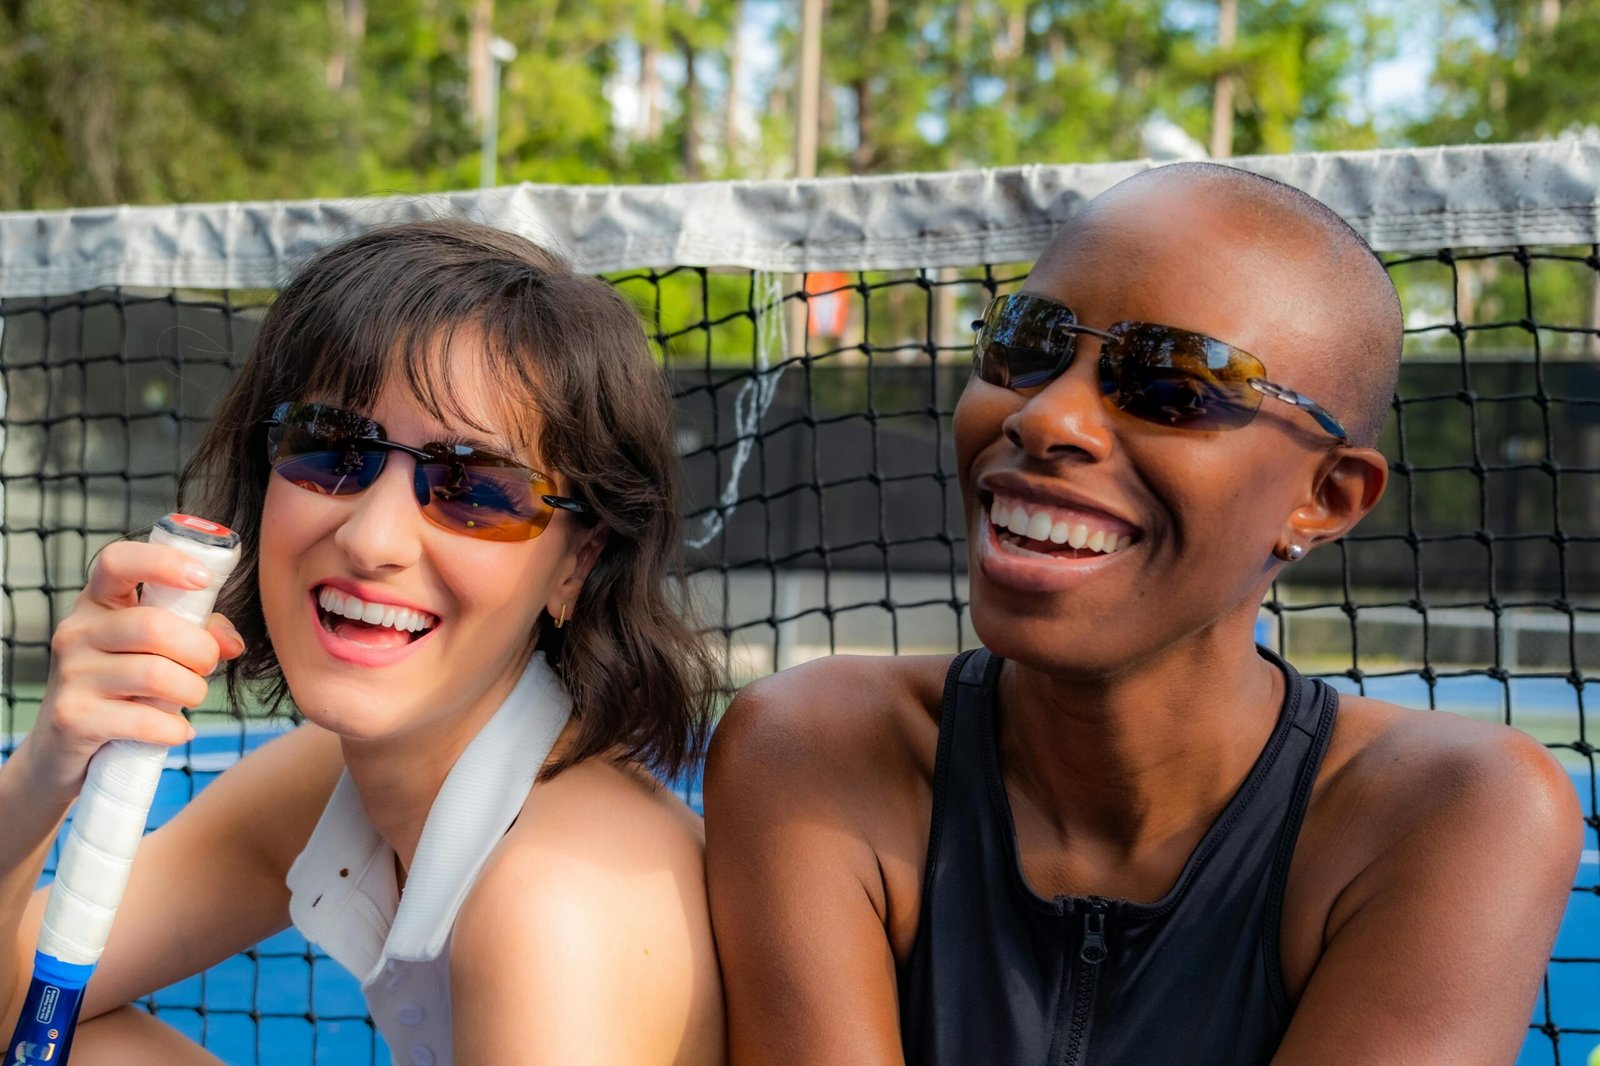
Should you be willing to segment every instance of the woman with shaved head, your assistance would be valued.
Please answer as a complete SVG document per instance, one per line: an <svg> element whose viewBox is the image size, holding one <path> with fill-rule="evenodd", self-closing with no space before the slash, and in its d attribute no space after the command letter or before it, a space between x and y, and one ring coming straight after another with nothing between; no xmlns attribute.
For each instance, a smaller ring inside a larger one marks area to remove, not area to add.
<svg viewBox="0 0 1600 1066"><path fill-rule="evenodd" d="M957 456L967 518L973 624L984 648L950 658L833 658L775 675L740 694L714 741L706 792L710 885L736 1063L1101 1064L1507 1063L1515 1057L1578 859L1580 818L1565 775L1540 744L1510 729L1335 693L1253 643L1259 602L1283 567L1347 533L1381 498L1388 466L1373 446L1393 392L1403 327L1394 287L1364 241L1321 203L1280 183L1224 167L1192 163L1143 173L1096 199L1057 236L1019 293L995 299L978 325L974 373L954 415Z"/></svg>

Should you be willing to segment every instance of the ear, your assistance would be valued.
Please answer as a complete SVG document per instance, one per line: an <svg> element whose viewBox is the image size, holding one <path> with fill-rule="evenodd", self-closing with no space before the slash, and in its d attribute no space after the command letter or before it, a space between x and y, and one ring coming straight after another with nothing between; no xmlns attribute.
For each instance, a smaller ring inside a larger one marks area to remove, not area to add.
<svg viewBox="0 0 1600 1066"><path fill-rule="evenodd" d="M598 524L581 532L575 550L567 558L566 571L553 589L546 608L551 617L558 617L563 610L570 615L585 581L592 570L609 538L609 528L603 524Z"/></svg>
<svg viewBox="0 0 1600 1066"><path fill-rule="evenodd" d="M1337 539L1346 533L1374 508L1381 498L1387 483L1389 466L1383 455L1375 449L1363 447L1342 447L1330 453L1318 470L1311 497L1291 514L1285 533L1288 544L1298 544L1308 549Z"/></svg>

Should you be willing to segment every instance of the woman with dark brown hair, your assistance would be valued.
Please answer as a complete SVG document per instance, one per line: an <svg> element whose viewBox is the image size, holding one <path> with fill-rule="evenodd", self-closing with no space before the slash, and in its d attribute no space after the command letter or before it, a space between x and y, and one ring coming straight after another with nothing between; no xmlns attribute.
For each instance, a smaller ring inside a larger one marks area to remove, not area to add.
<svg viewBox="0 0 1600 1066"><path fill-rule="evenodd" d="M216 1061L152 1017L121 1006L236 953L292 923L357 976L396 1063L717 1063L725 1058L721 990L706 908L700 821L656 781L698 757L717 676L714 661L681 612L666 579L681 573L672 406L633 309L616 292L521 238L469 223L435 222L378 229L323 252L298 273L269 310L255 348L182 479L185 505L241 534L243 556L206 629L136 604L140 583L193 586L184 557L161 545L121 541L100 554L73 613L58 628L39 724L0 772L0 917L12 955L0 959L0 1008L16 1013L43 902L28 897L57 824L81 785L88 755L112 737L178 744L192 732L183 720L137 702L146 697L194 707L221 661L236 704L250 691L293 707L306 723L241 760L142 846L108 947L89 987L74 1063Z"/></svg>

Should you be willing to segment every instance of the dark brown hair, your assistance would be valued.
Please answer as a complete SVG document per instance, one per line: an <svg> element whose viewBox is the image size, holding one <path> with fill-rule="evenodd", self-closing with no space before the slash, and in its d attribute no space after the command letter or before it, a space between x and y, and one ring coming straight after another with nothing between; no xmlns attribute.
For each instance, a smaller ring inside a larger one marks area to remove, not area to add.
<svg viewBox="0 0 1600 1066"><path fill-rule="evenodd" d="M233 527L242 536L242 559L217 604L243 635L248 650L227 668L229 699L238 708L248 684L262 681L274 709L290 694L266 631L256 576L268 465L262 420L277 403L313 397L367 410L390 379L405 381L422 405L440 421L472 424L453 388L443 354L455 329L474 329L483 339L489 380L516 433L533 423L516 412L537 411L538 433L531 443L541 464L562 474L610 532L567 623L558 630L544 614L536 638L571 694L577 739L547 776L597 754L639 761L665 774L680 771L701 753L719 675L715 659L684 614L676 442L671 401L633 306L602 280L575 274L560 258L515 235L463 221L434 221L378 228L323 251L305 265L270 306L251 356L216 414L180 483L180 506Z"/></svg>

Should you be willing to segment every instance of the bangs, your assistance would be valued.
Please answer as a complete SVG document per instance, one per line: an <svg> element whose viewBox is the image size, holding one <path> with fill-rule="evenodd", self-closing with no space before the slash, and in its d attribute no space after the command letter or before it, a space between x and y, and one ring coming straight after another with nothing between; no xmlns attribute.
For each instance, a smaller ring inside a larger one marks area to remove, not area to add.
<svg viewBox="0 0 1600 1066"><path fill-rule="evenodd" d="M421 266L408 258L398 261L391 253L317 264L320 284L299 286L303 291L283 294L293 311L293 326L281 335L272 401L318 398L357 410L370 410L388 385L400 382L424 410L442 424L467 428L491 439L504 439L522 453L535 446L540 411L537 398L544 390L536 363L541 346L558 340L550 329L552 286L560 287L563 279L538 274L524 265L482 260ZM459 360L466 349L479 356L478 373L463 373Z"/></svg>
<svg viewBox="0 0 1600 1066"><path fill-rule="evenodd" d="M443 425L468 430L488 441L502 441L514 454L536 453L541 412L537 398L541 390L532 354L504 335L493 315L482 315L477 319L446 324L427 334L418 327L388 331L388 347L380 346L380 337L363 338L357 351L340 354L325 349L306 359L304 385L296 391L295 399L321 399L355 411L372 411L384 389L399 384L428 416ZM462 358L478 360L477 375L463 370Z"/></svg>

